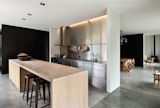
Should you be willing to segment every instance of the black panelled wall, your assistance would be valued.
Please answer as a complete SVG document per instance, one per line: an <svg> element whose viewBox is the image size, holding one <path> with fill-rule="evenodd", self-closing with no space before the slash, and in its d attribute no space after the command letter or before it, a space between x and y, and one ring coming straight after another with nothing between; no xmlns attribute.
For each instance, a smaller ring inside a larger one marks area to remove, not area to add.
<svg viewBox="0 0 160 108"><path fill-rule="evenodd" d="M2 74L8 73L8 59L15 59L17 58L17 54L22 53L26 53L30 55L28 56L32 56L32 58L48 61L49 59L49 32L36 30L24 28L12 26L4 25L2 25L2 60Z"/></svg>
<svg viewBox="0 0 160 108"><path fill-rule="evenodd" d="M1 74L2 62L2 34L0 29L0 72Z"/></svg>
<svg viewBox="0 0 160 108"><path fill-rule="evenodd" d="M127 38L128 43L123 43L123 45L121 45L121 58L135 58L135 64L136 66L140 66L143 67L143 34L138 34L134 35L128 35L123 37Z"/></svg>

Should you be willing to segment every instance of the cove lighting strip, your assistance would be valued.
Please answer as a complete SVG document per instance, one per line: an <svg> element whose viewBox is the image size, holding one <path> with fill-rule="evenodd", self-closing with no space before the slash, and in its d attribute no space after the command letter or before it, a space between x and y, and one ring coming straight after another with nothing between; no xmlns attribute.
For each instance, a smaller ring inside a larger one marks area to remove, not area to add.
<svg viewBox="0 0 160 108"><path fill-rule="evenodd" d="M103 15L105 16L102 16L95 18L85 21L78 23L70 25L70 27L76 25L88 22L89 21L95 20L100 18L107 17L107 15Z"/></svg>

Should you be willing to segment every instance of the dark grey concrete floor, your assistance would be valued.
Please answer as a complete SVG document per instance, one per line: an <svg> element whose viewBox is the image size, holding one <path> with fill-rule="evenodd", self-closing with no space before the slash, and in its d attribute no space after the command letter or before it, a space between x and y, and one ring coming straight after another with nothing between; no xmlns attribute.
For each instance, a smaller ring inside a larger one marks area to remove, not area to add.
<svg viewBox="0 0 160 108"><path fill-rule="evenodd" d="M153 85L153 74L156 70L160 70L160 67L159 67L148 66L143 68L141 67L136 67L132 72L126 73L122 71L121 72L121 86L116 90L112 93L108 93L103 90L98 89L91 86L89 86L89 108L160 108L160 87L159 89L156 82L156 85ZM14 85L8 78L8 74L2 75L0 73L0 108L29 108L28 104L27 106L26 104L26 100L23 100L22 95L22 93L19 93L17 88ZM39 107L43 106L44 102L43 101L39 101ZM51 106L49 106L45 108L49 108ZM46 94L48 94L47 91L46 89Z"/></svg>
<svg viewBox="0 0 160 108"><path fill-rule="evenodd" d="M116 90L108 95L95 105L91 108L160 108L160 88L157 87L158 82L156 82L156 85L153 85L153 74L156 70L160 70L160 67L158 67L148 66L143 68L141 67L136 67L132 72L126 73L122 71L121 72L121 86Z"/></svg>

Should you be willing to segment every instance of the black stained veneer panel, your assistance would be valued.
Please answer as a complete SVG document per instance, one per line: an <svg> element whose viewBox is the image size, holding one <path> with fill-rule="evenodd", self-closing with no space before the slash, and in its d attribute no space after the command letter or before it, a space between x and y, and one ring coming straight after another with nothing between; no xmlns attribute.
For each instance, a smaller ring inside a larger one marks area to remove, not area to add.
<svg viewBox="0 0 160 108"><path fill-rule="evenodd" d="M33 58L48 61L49 59L49 32L36 30L24 28L12 26L6 25L2 25L2 60L2 74L4 74L8 73L8 59L15 59L17 58L17 54L21 53L25 53L29 54Z"/></svg>
<svg viewBox="0 0 160 108"><path fill-rule="evenodd" d="M121 45L121 58L135 58L135 65L138 66L143 67L143 34L137 34L133 35L128 35L123 37L127 38L128 43L123 43L123 45Z"/></svg>

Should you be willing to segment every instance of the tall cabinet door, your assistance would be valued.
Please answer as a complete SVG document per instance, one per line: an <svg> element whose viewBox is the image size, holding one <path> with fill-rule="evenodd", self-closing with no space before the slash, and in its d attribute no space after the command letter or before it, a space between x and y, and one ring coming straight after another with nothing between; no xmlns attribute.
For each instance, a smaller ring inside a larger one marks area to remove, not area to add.
<svg viewBox="0 0 160 108"><path fill-rule="evenodd" d="M101 42L101 24L99 20L90 20L92 21L88 21L90 22L91 36L91 44L100 44Z"/></svg>

